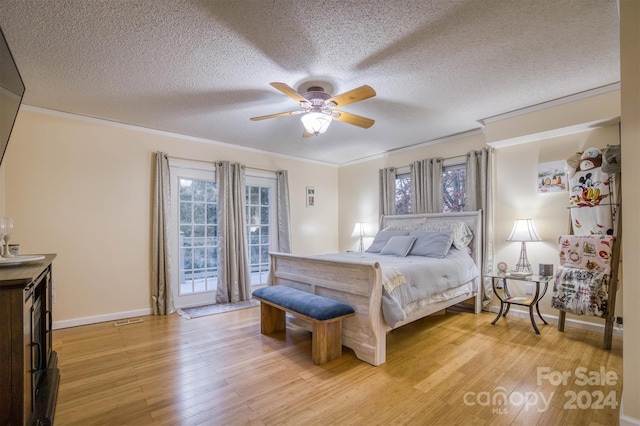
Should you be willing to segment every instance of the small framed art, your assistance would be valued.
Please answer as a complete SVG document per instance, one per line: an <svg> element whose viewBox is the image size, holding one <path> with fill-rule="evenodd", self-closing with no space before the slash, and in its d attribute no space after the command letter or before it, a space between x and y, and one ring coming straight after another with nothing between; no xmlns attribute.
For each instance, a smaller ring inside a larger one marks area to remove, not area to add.
<svg viewBox="0 0 640 426"><path fill-rule="evenodd" d="M537 193L541 194L559 192L564 192L568 190L567 177L564 168L565 162L562 160L543 163L539 163L538 166Z"/></svg>
<svg viewBox="0 0 640 426"><path fill-rule="evenodd" d="M314 187L306 187L306 206L309 207L314 207L315 205L315 191Z"/></svg>

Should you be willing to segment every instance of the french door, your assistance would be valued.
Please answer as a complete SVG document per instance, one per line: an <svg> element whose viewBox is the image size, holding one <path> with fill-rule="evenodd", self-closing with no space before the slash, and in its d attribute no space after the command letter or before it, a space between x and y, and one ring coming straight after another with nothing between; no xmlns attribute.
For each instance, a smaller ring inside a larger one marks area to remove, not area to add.
<svg viewBox="0 0 640 426"><path fill-rule="evenodd" d="M216 203L217 190L214 166L194 168L178 165L171 168L172 184L172 214L173 228L171 248L174 248L172 257L173 289L174 304L176 308L196 306L215 303L218 273L217 254L217 218Z"/></svg>
<svg viewBox="0 0 640 426"><path fill-rule="evenodd" d="M215 170L214 166L195 162L171 161L172 186L171 190L172 228L171 240L172 253L173 295L175 308L183 308L215 303L218 274L218 266L217 190ZM248 257L252 286L266 284L270 265L269 251L275 249L277 241L276 180L275 176L248 172L246 176L246 225L248 249Z"/></svg>

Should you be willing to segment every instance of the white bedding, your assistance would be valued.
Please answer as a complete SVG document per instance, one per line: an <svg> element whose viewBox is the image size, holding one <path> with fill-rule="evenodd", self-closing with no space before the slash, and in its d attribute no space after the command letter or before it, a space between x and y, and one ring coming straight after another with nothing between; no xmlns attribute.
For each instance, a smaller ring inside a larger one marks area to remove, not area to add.
<svg viewBox="0 0 640 426"><path fill-rule="evenodd" d="M420 256L397 257L365 252L359 252L319 255L314 257L330 260L342 260L355 259L380 263L383 280L383 299L382 308L385 321L392 327L398 322L406 319L406 314L426 300L440 300L448 294L455 294L450 290L461 286L473 280L479 276L478 269L472 259L467 252L451 248L446 257L442 259Z"/></svg>

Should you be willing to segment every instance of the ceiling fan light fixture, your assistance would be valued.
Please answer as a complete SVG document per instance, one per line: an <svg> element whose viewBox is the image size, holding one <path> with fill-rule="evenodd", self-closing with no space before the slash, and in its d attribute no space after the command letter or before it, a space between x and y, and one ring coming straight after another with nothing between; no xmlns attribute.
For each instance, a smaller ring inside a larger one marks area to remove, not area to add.
<svg viewBox="0 0 640 426"><path fill-rule="evenodd" d="M331 122L331 116L324 113L318 112L310 112L300 117L306 132L317 135L326 132Z"/></svg>

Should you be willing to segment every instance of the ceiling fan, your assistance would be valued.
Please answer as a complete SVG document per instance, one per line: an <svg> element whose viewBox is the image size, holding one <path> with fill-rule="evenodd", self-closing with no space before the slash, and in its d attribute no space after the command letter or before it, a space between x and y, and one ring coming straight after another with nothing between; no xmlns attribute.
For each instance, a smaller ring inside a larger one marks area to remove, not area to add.
<svg viewBox="0 0 640 426"><path fill-rule="evenodd" d="M330 123L334 120L364 128L370 128L375 121L365 117L335 109L339 107L367 99L376 95L375 90L366 84L357 88L335 96L326 93L322 87L316 86L309 87L303 95L284 83L273 82L269 84L300 104L300 110L250 118L254 121L299 114L304 114L301 119L305 129L303 135L305 137L316 136L326 131Z"/></svg>

